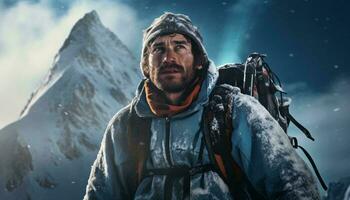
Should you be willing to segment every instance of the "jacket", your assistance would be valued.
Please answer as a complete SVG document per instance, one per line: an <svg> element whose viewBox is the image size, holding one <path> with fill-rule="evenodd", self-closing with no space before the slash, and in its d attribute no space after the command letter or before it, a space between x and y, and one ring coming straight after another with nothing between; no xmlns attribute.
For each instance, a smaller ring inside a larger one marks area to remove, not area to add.
<svg viewBox="0 0 350 200"><path fill-rule="evenodd" d="M270 114L255 98L240 93L238 87L233 95L232 118L233 127L232 139L232 155L235 161L240 167L255 190L268 199L320 199L313 176L304 162L292 147L288 137ZM130 154L127 150L126 138L127 114L128 106L117 113L110 122L105 132L97 158L93 164L86 191L84 200L135 199L165 199L165 195L170 195L172 199L181 199L184 192L183 186L185 177L172 177L169 190L169 175L160 175L146 176L138 186L128 184L129 179L135 177L135 171L128 165ZM217 80L218 74L214 63L210 62L209 68L198 97L187 110L170 118L159 118L152 113L146 101L142 85L139 88L136 96L135 111L139 117L148 117L152 119L151 126L151 135L149 147L149 154L145 164L147 169L168 168L175 166L184 166L193 167L201 165L210 164L209 156L206 147L201 151L204 140L201 128L201 122L204 106L208 103L209 97ZM208 171L190 176L190 196L185 199L233 199L226 184L216 171Z"/></svg>

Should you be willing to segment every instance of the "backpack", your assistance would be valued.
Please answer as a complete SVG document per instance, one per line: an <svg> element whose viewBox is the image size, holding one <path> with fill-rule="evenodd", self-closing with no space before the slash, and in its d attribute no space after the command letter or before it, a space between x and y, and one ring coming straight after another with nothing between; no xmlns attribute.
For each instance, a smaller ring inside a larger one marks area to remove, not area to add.
<svg viewBox="0 0 350 200"><path fill-rule="evenodd" d="M204 109L204 113L202 117L202 127L204 135L205 144L209 153L209 157L214 166L204 166L194 169L183 168L167 169L161 169L151 172L152 175L159 174L170 174L174 176L182 176L186 177L184 185L184 194L189 192L189 187L185 187L189 182L190 176L196 173L212 170L217 172L222 178L228 186L232 195L237 199L266 199L253 189L253 188L238 165L233 159L230 152L232 147L231 140L230 140L233 128L231 123L232 119L231 107L232 103L232 94L234 87L238 87L243 94L254 96L269 112L276 120L286 133L290 122L296 125L309 139L314 140L309 131L298 122L294 118L289 112L290 98L284 97L285 93L277 76L270 68L264 60L265 55L257 53L251 53L244 64L227 64L219 67L219 77L211 95L209 103ZM145 166L145 161L149 152L150 134L151 119L143 118L138 117L133 107L135 100L130 104L129 108L127 129L128 135L128 147L130 148L132 164L136 171L136 176L133 180L129 180L132 186L137 186L145 176L149 176L149 172ZM296 138L289 136L291 143L294 148L300 148L305 154L309 160L323 188L327 191L327 187L319 173L315 164L311 157L305 149L299 145Z"/></svg>
<svg viewBox="0 0 350 200"><path fill-rule="evenodd" d="M291 122L304 133L307 138L313 141L315 140L307 129L303 126L293 117L289 111L289 106L291 102L290 98L285 96L286 92L282 89L282 85L278 77L271 69L264 59L267 55L256 53L251 53L243 64L227 64L219 67L219 78L216 85L228 84L228 85L240 88L242 93L255 97L269 112L276 120L284 131L288 136L293 147L296 148L300 148L308 159L320 183L324 190L328 189L318 170L316 165L311 156L303 147L298 144L297 138L289 136L287 130L290 123Z"/></svg>

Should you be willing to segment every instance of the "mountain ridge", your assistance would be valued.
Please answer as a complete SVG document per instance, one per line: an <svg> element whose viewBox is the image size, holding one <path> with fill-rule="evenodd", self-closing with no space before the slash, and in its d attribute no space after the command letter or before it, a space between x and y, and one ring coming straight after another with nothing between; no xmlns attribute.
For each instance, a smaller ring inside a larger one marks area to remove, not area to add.
<svg viewBox="0 0 350 200"><path fill-rule="evenodd" d="M92 163L96 157L105 127L112 116L134 96L134 92L141 77L136 59L118 37L102 24L96 12L92 11L79 20L76 24L55 57L55 61L50 69L44 83L33 92L21 115L20 119L12 123L0 130L0 156L4 159L0 160L0 187L5 189L0 194L0 199L82 199Z"/></svg>
<svg viewBox="0 0 350 200"><path fill-rule="evenodd" d="M103 46L118 46L118 52L121 56L119 57L130 58L129 63L134 61L136 67L137 65L135 57L131 52L121 41L117 36L102 24L96 11L93 10L82 17L73 27L64 43L54 58L54 62L48 73L45 77L43 82L31 95L24 107L20 113L20 118L24 116L28 111L28 110L36 101L46 89L53 85L56 80L60 78L61 74L70 67L75 65L69 64L81 54L91 61L95 58L94 52L98 52L100 50L106 48ZM99 34L103 35L104 37L97 38ZM137 68L133 71L139 73ZM103 56L106 52L100 52ZM123 60L117 57L116 58L123 62ZM104 42L106 37L108 42ZM109 42L113 42L110 45ZM66 59L62 59L63 56Z"/></svg>

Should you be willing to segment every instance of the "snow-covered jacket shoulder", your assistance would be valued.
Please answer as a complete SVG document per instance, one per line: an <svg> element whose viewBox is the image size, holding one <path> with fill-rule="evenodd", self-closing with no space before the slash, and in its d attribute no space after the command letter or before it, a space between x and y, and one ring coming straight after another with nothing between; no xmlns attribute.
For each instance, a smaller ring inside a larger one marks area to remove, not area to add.
<svg viewBox="0 0 350 200"><path fill-rule="evenodd" d="M131 198L132 194L136 188L129 182L135 178L130 176L137 175L132 171L128 162L129 155L127 151L127 132L122 130L127 130L128 119L131 105L130 104L119 111L110 121L105 131L97 157L93 165L86 189L86 193L83 200L97 200L118 199L122 197L127 199Z"/></svg>
<svg viewBox="0 0 350 200"><path fill-rule="evenodd" d="M233 97L233 124L234 130L232 140L233 147L232 154L237 163L239 164L250 182L259 193L264 195L269 199L320 199L316 184L313 176L303 160L299 156L295 150L291 145L289 139L277 122L269 113L255 98L236 91Z"/></svg>

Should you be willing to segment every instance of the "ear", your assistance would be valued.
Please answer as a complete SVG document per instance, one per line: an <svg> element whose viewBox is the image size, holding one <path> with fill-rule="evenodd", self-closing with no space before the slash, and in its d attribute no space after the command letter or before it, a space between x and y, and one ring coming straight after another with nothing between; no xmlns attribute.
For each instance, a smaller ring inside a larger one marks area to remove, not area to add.
<svg viewBox="0 0 350 200"><path fill-rule="evenodd" d="M143 73L146 78L149 78L149 66L145 65L143 68Z"/></svg>

